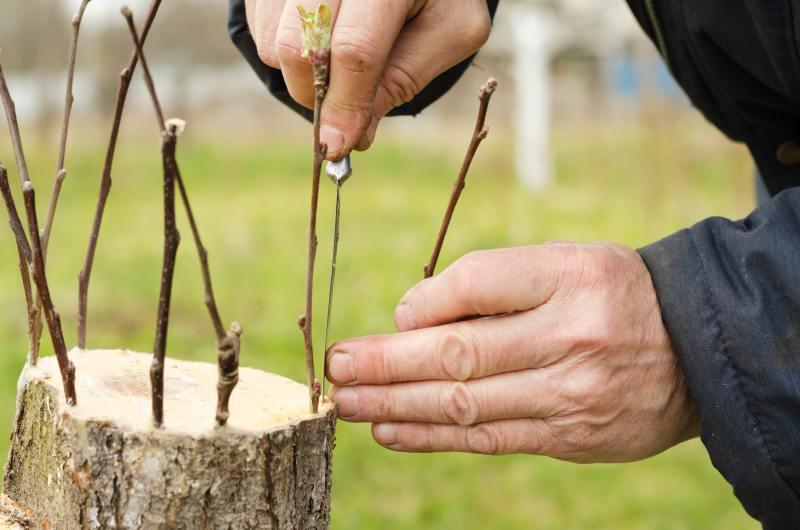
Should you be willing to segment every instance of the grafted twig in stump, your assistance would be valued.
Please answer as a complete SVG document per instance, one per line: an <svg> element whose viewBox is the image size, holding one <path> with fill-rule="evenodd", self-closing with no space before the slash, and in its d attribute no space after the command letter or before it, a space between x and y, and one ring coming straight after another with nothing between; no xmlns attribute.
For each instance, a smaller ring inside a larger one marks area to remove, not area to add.
<svg viewBox="0 0 800 530"><path fill-rule="evenodd" d="M488 136L488 127L484 125L491 97L497 88L497 80L492 76L485 85L481 87L479 94L480 105L476 124L466 157L452 191L446 212L430 259L424 268L425 279L433 276L450 223L462 192L465 186L466 178L475 155L481 143Z"/></svg>
<svg viewBox="0 0 800 530"><path fill-rule="evenodd" d="M204 301L210 317L216 338L219 380L217 385L218 393L218 402L216 414L216 420L221 426L226 424L229 417L229 399L238 381L238 374L242 328L238 323L234 322L226 334L215 299L208 260L208 253L202 241L176 157L168 162L174 168L176 180L191 229L202 271L204 290ZM141 47L133 19L132 11L125 5L121 11L125 17L141 63L146 84L163 133L167 133L175 137L176 148L181 125L166 122L145 55Z"/></svg>
<svg viewBox="0 0 800 530"><path fill-rule="evenodd" d="M41 301L63 380L65 395L67 403L74 406L77 402L75 386L75 368L73 363L69 360L61 324L60 316L55 309L52 301L46 276L38 223L35 206L35 194L32 182L28 181L23 184L23 196L28 220L32 257L33 278Z"/></svg>
<svg viewBox="0 0 800 530"><path fill-rule="evenodd" d="M331 13L328 4L321 4L314 13L306 12L303 7L298 7L303 25L302 41L303 57L308 59L312 67L314 77L315 99L313 135L313 148L314 152L311 195L310 220L308 230L308 244L305 307L305 313L297 322L303 332L311 412L317 414L321 389L315 374L312 324L313 318L313 282L317 243L316 227L321 170L327 151L327 146L320 141L320 120L321 108L327 92L329 76L331 20Z"/></svg>
<svg viewBox="0 0 800 530"><path fill-rule="evenodd" d="M54 308L47 281L42 253L38 223L36 215L34 189L30 180L18 125L15 106L9 91L2 67L0 64L0 97L7 119L21 182L28 223L29 237L29 256L25 255L26 244L23 242L25 233L15 232L19 254L24 257L32 271L33 278L42 304L61 373L67 404L74 405L77 401L75 390L75 369L68 356L62 331L60 317ZM3 195L9 209L16 210L12 196L4 191ZM35 300L30 300L26 291L26 301L28 305L30 325L32 306L35 310ZM20 225L18 214L15 214L16 222ZM20 272L23 268L23 263L20 263ZM30 284L25 289L30 291Z"/></svg>
<svg viewBox="0 0 800 530"><path fill-rule="evenodd" d="M159 427L163 426L164 365L165 360L172 286L173 282L176 254L181 239L175 224L175 158L176 136L170 132L162 136L162 148L164 179L164 249L160 293L157 314L156 334L154 348L154 357L150 373L152 389L153 418L155 426Z"/></svg>
<svg viewBox="0 0 800 530"><path fill-rule="evenodd" d="M86 348L86 335L88 304L88 290L94 258L98 241L100 228L112 182L111 173L122 116L130 84L130 80L138 62L138 54L135 49L127 66L120 74L120 82L113 122L102 173L99 193L89 241L83 267L79 274L79 289L77 339L79 348ZM162 0L152 0L139 41L143 46L159 8Z"/></svg>
<svg viewBox="0 0 800 530"><path fill-rule="evenodd" d="M177 131L175 127L167 129L149 70L133 20L132 12L127 6L123 6L122 13L126 20L134 43L135 53L141 62L146 82L154 103L162 137L162 147L164 190L164 243L163 262L157 319L153 361L150 372L151 382L153 419L155 426L159 427L163 425L164 366L165 362L172 288L177 250L180 242L180 235L176 227L175 216L175 184L177 172L175 155L177 140Z"/></svg>

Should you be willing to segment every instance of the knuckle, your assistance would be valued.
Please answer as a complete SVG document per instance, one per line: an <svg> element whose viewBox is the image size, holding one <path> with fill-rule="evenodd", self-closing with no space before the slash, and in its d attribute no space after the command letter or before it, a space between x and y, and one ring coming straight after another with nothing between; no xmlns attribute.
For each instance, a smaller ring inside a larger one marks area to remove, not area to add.
<svg viewBox="0 0 800 530"><path fill-rule="evenodd" d="M480 371L477 349L474 342L465 335L465 327L460 326L449 330L444 334L438 348L438 357L442 371L455 381L466 381L475 377Z"/></svg>
<svg viewBox="0 0 800 530"><path fill-rule="evenodd" d="M337 26L337 31L331 44L331 55L340 66L346 70L355 73L361 73L378 68L380 60L375 52L378 44L360 29L347 26Z"/></svg>
<svg viewBox="0 0 800 530"><path fill-rule="evenodd" d="M466 307L472 308L474 304L475 292L475 280L479 275L480 262L481 256L480 252L470 252L457 260L448 270L452 292L456 299Z"/></svg>
<svg viewBox="0 0 800 530"><path fill-rule="evenodd" d="M446 417L456 424L464 426L472 425L476 423L479 417L477 403L474 394L466 384L461 382L458 382L451 385L445 386L440 399L442 409Z"/></svg>
<svg viewBox="0 0 800 530"><path fill-rule="evenodd" d="M396 64L389 64L383 72L381 83L384 89L389 96L392 106L397 107L412 100L421 89L421 83L408 70L401 66Z"/></svg>
<svg viewBox="0 0 800 530"><path fill-rule="evenodd" d="M276 68L280 66L280 64L276 50L274 41L265 38L261 36L256 36L254 39L258 56L263 63Z"/></svg>
<svg viewBox="0 0 800 530"><path fill-rule="evenodd" d="M280 29L277 34L274 46L276 55L281 65L298 65L306 62L302 57L302 50L299 44L300 38L297 32Z"/></svg>
<svg viewBox="0 0 800 530"><path fill-rule="evenodd" d="M494 455L498 455L503 453L503 447L502 438L497 429L489 424L481 424L469 428L466 434L466 444L469 451L477 454Z"/></svg>
<svg viewBox="0 0 800 530"><path fill-rule="evenodd" d="M464 24L459 33L461 42L471 52L478 51L487 41L491 32L491 21L487 10L482 9L480 14L469 18L469 22Z"/></svg>

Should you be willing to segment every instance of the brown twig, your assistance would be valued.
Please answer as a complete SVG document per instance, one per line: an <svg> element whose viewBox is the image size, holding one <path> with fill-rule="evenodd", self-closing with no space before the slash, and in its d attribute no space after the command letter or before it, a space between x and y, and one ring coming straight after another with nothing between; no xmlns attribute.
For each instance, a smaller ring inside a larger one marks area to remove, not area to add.
<svg viewBox="0 0 800 530"><path fill-rule="evenodd" d="M150 372L152 391L153 421L156 427L162 427L163 421L164 369L172 288L176 256L180 238L175 221L175 162L176 136L170 132L162 136L162 150L164 177L164 243L163 262L159 300L157 314L157 319L153 361Z"/></svg>
<svg viewBox="0 0 800 530"><path fill-rule="evenodd" d="M77 50L80 27L86 7L91 0L82 0L78 13L72 19L73 33L68 60L65 104L59 144L57 167L49 204L45 225L40 234L41 238L43 260L46 264L50 237L57 207L63 183L67 175L65 167L66 146L72 107L74 99L73 89ZM36 310L31 325L31 362L34 366L38 358L43 327L42 316L42 307L40 298L36 296Z"/></svg>
<svg viewBox="0 0 800 530"><path fill-rule="evenodd" d="M138 53L134 50L127 67L120 73L120 82L113 122L102 173L98 199L87 250L83 266L79 276L78 327L78 345L81 349L86 347L86 335L88 304L88 290L101 224L112 182L111 173L122 116L130 84L130 80L138 62ZM143 45L146 39L159 8L162 0L151 0L151 2L139 42Z"/></svg>
<svg viewBox="0 0 800 530"><path fill-rule="evenodd" d="M66 177L65 163L67 142L74 99L73 90L78 43L81 25L86 8L91 0L82 0L78 11L72 19L73 33L68 59L66 90L64 112L61 128L56 173L48 209L48 214L44 228L41 235L43 255L46 261L48 246L55 214L63 182Z"/></svg>
<svg viewBox="0 0 800 530"><path fill-rule="evenodd" d="M167 129L149 69L133 19L132 13L128 6L123 6L121 11L127 22L138 58L142 65L146 83L154 105L162 134L162 148L164 183L164 249L160 293L157 314L156 334L154 348L154 357L150 372L151 381L153 420L156 427L163 426L164 410L163 402L164 388L164 366L165 362L172 288L177 251L180 241L180 235L176 227L175 214L175 186L177 171L176 159L177 131L175 127Z"/></svg>
<svg viewBox="0 0 800 530"><path fill-rule="evenodd" d="M60 317L54 307L46 276L38 223L35 206L35 194L32 182L28 181L23 184L23 196L28 220L32 257L33 278L42 303L44 314L48 327L63 380L65 396L68 404L73 406L77 404L77 399L75 387L75 366L69 359L63 334Z"/></svg>
<svg viewBox="0 0 800 530"><path fill-rule="evenodd" d="M306 290L305 295L305 313L297 322L303 333L311 413L318 413L321 387L316 375L314 363L313 332L313 285L316 254L318 244L316 230L320 181L322 166L327 153L327 146L320 141L321 120L321 108L328 90L330 55L331 13L328 4L320 4L315 13L307 12L302 6L298 7L303 28L302 33L302 56L308 59L311 65L314 78L315 98L313 129L313 165L307 259Z"/></svg>
<svg viewBox="0 0 800 530"><path fill-rule="evenodd" d="M476 124L466 156L457 179L454 185L445 215L430 259L424 268L425 279L433 276L451 220L465 184L468 173L475 155L481 143L488 136L488 128L485 124L488 108L491 98L497 87L497 80L492 76L485 85L481 87L479 94L480 105Z"/></svg>
<svg viewBox="0 0 800 530"><path fill-rule="evenodd" d="M204 289L204 301L208 311L216 337L219 379L218 384L218 400L216 420L220 426L226 425L229 417L229 403L232 393L238 382L238 374L240 351L241 326L234 322L226 334L215 299L208 260L208 253L202 241L176 157L174 156L167 162L174 170L174 178L178 185L183 204L188 218L201 267ZM122 8L122 13L126 20L140 60L146 84L163 134L168 134L175 137L175 151L177 148L177 137L180 133L176 125L171 125L166 122L145 55L141 47L130 9L126 6Z"/></svg>
<svg viewBox="0 0 800 530"><path fill-rule="evenodd" d="M309 392L312 413L317 413L321 391L315 372L312 322L313 306L313 288L315 261L318 241L316 231L319 190L322 166L327 152L327 146L320 141L320 113L326 90L326 85L315 81L315 102L313 140L314 152L311 195L310 218L308 232L307 270L306 280L305 313L298 322L303 333L304 341Z"/></svg>
<svg viewBox="0 0 800 530"><path fill-rule="evenodd" d="M15 232L19 252L26 260L30 259L29 265L33 272L33 279L41 300L63 381L65 396L68 404L73 405L77 402L75 390L75 368L69 359L62 331L60 317L54 307L50 294L43 260L38 222L36 215L34 189L30 180L20 134L15 106L9 91L3 70L0 64L0 97L8 123L23 190L23 195L28 221L30 255L26 256L23 250L26 246L19 237L25 234ZM28 305L30 325L31 312L35 309L34 300L30 300L26 291L26 301ZM9 207L15 209L12 197L3 193ZM15 220L21 225L18 214ZM30 285L26 285L26 290L30 290ZM22 262L20 268L21 272L23 268Z"/></svg>
<svg viewBox="0 0 800 530"><path fill-rule="evenodd" d="M8 180L6 167L0 165L0 188L7 211L9 220L9 225L15 237L15 242L18 252L18 261L26 304L26 312L28 320L29 362L31 366L35 365L34 353L35 349L35 337L33 332L37 318L38 310L33 294L30 279L30 264L32 260L30 246L18 213Z"/></svg>

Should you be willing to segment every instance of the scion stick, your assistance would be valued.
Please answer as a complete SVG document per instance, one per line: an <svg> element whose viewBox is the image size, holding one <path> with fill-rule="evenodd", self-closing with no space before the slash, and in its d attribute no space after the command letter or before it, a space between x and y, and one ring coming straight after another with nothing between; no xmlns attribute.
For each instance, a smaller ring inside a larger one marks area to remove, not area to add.
<svg viewBox="0 0 800 530"><path fill-rule="evenodd" d="M8 88L2 65L0 65L0 98L5 112L23 190L23 197L27 214L30 243L26 244L21 230L15 233L19 254L23 256L27 262L27 269L32 271L37 291L37 295L41 300L61 374L67 403L74 406L77 402L75 387L75 367L69 359L62 331L60 317L54 307L49 289L45 271L35 207L35 195L33 186L30 180L19 129L15 105ZM8 195L4 190L3 194L9 209L16 209L9 191ZM35 307L35 301L29 298L26 291L26 303L29 303L29 322ZM12 230L15 222L21 225L18 215L11 215ZM25 248L31 249L29 255L25 255ZM20 263L20 270L22 270L24 263ZM30 291L30 284L25 288Z"/></svg>
<svg viewBox="0 0 800 530"><path fill-rule="evenodd" d="M204 289L204 300L216 337L219 379L218 384L218 400L216 420L220 426L226 425L229 416L229 402L231 394L238 383L238 369L239 365L241 326L235 322L231 325L229 332L225 332L215 299L208 260L208 251L203 244L177 160L173 158L170 162L175 171L175 177L191 229L201 267ZM177 120L171 121L175 128L168 122L164 121L163 110L156 92L154 82L138 38L131 11L124 6L122 12L126 20L141 63L146 84L157 116L162 126L162 134L166 127L170 129L169 133L179 137L182 124L176 124Z"/></svg>
<svg viewBox="0 0 800 530"><path fill-rule="evenodd" d="M317 414L321 392L321 387L315 373L312 325L314 268L318 241L316 232L317 214L321 171L328 147L320 141L321 118L321 108L327 92L329 75L331 20L330 7L326 4L320 4L314 13L306 12L302 6L298 7L303 26L302 42L303 50L303 57L308 59L312 67L314 79L315 99L313 131L313 148L314 152L311 195L310 216L308 231L308 245L305 302L305 314L297 321L304 338L305 353L311 412Z"/></svg>
<svg viewBox="0 0 800 530"><path fill-rule="evenodd" d="M480 106L476 124L468 150L457 179L454 185L441 227L430 259L424 268L424 277L429 278L433 276L451 220L465 185L466 179L473 160L481 143L488 136L488 128L485 124L488 108L491 98L497 87L497 80L492 76L485 85L481 87L479 94Z"/></svg>
<svg viewBox="0 0 800 530"><path fill-rule="evenodd" d="M59 145L57 167L49 204L45 225L40 234L43 259L46 263L50 236L57 206L62 186L67 174L65 167L66 146L72 107L74 100L73 89L77 50L81 21L90 0L82 0L79 10L72 20L73 32L68 61L65 103ZM36 300L36 310L32 313L33 318L30 322L30 362L34 367L38 361L43 326L42 319L42 307L41 300L37 295Z"/></svg>
<svg viewBox="0 0 800 530"><path fill-rule="evenodd" d="M150 370L152 401L153 420L156 427L162 427L164 418L164 366L165 362L172 288L177 251L180 241L180 235L176 227L175 212L175 193L176 169L175 156L178 131L177 124L167 128L161 107L156 94L149 67L143 53L142 44L134 24L132 12L128 6L123 6L121 11L127 22L134 45L136 56L141 63L147 87L151 95L162 135L162 152L164 183L163 187L164 201L164 242L163 263L158 307L153 361Z"/></svg>
<svg viewBox="0 0 800 530"><path fill-rule="evenodd" d="M112 182L111 173L122 116L130 84L130 80L138 62L138 54L135 49L127 66L120 74L120 82L112 126L102 173L98 198L89 241L83 266L79 274L78 326L77 327L78 347L85 349L88 305L88 290L101 224ZM143 46L161 4L161 0L152 0L142 30L141 38L138 42Z"/></svg>

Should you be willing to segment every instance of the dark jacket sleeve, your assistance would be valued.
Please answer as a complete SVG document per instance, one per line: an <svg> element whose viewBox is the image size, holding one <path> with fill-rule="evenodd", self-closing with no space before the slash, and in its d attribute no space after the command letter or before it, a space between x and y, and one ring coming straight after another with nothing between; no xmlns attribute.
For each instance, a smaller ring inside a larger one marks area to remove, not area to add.
<svg viewBox="0 0 800 530"><path fill-rule="evenodd" d="M267 66L259 59L257 50L247 24L244 0L229 0L229 14L228 29L231 39L267 88L275 97L306 119L311 120L313 116L312 112L298 104L291 98L280 70ZM405 115L416 115L440 98L452 88L471 64L475 57L474 55L445 72L435 79L414 98L405 104L390 111L388 116ZM499 3L499 0L487 0L490 14L493 18Z"/></svg>
<svg viewBox="0 0 800 530"><path fill-rule="evenodd" d="M709 219L640 250L641 254L652 275L667 329L701 419L701 436L715 466L734 487L734 491L746 510L769 530L800 528L800 188L783 192L742 221L735 222L719 218Z"/></svg>
<svg viewBox="0 0 800 530"><path fill-rule="evenodd" d="M637 19L661 52L674 75L696 107L727 136L747 145L773 198L744 221L734 222L714 217L640 250L652 276L666 325L701 419L701 437L713 462L729 482L746 510L769 530L800 529L800 188L800 60L797 29L800 25L800 0L708 0L689 2L666 0L627 0Z"/></svg>

